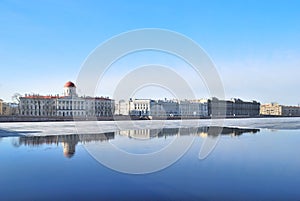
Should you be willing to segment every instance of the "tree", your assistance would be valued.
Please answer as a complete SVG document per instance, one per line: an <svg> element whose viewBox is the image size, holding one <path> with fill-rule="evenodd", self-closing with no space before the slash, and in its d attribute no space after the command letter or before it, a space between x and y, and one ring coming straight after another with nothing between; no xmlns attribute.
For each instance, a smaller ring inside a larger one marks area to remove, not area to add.
<svg viewBox="0 0 300 201"><path fill-rule="evenodd" d="M12 101L14 102L18 102L19 104L20 100L20 97L23 96L19 93L15 93L12 97Z"/></svg>

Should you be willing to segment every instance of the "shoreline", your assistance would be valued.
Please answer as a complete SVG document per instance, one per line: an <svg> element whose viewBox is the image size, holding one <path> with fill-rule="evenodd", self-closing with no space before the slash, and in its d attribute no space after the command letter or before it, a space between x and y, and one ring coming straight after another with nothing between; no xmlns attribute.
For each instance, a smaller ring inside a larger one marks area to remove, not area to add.
<svg viewBox="0 0 300 201"><path fill-rule="evenodd" d="M117 132L127 130L143 130L169 128L194 128L215 126L222 127L232 127L241 128L260 129L283 130L300 130L300 118L261 118L215 119L170 120L166 121L160 120L136 121L86 121L50 122L16 122L18 123L9 122L0 124L0 134L6 135L8 134L22 136L40 136L59 135L82 134L95 134L111 132Z"/></svg>
<svg viewBox="0 0 300 201"><path fill-rule="evenodd" d="M215 118L207 117L182 117L178 116L174 117L155 117L151 119L147 118L148 117L130 116L124 116L102 117L90 117L86 118L68 117L54 117L40 116L36 117L20 116L0 116L0 124L2 123L29 122L59 122L88 121L125 121L154 120L195 120L216 119L256 119L275 118L273 119L280 118L296 118L300 117L300 116L287 116L262 115L258 116L241 116L213 117Z"/></svg>

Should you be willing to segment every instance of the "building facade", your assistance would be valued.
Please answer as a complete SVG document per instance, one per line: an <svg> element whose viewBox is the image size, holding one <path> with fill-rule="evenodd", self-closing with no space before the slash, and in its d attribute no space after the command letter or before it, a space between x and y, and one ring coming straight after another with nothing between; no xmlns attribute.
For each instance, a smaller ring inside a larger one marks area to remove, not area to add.
<svg viewBox="0 0 300 201"><path fill-rule="evenodd" d="M141 99L130 99L129 101L121 100L117 102L116 106L116 110L115 114L118 115L127 115L145 117L161 117L178 116L179 114L179 108L178 101L172 100L163 100Z"/></svg>
<svg viewBox="0 0 300 201"><path fill-rule="evenodd" d="M282 110L281 108L282 112L282 116L298 116L299 118L300 114L300 107L298 106L281 106Z"/></svg>
<svg viewBox="0 0 300 201"><path fill-rule="evenodd" d="M200 99L202 100L184 100L179 102L179 110L180 116L185 117L207 117L208 115L208 105L207 100Z"/></svg>
<svg viewBox="0 0 300 201"><path fill-rule="evenodd" d="M18 115L19 111L19 108L17 103L11 103L3 102L2 98L1 100L0 98L0 115L9 116L14 115Z"/></svg>
<svg viewBox="0 0 300 201"><path fill-rule="evenodd" d="M3 105L3 101L4 100L0 99L0 115L3 115L3 110L2 112Z"/></svg>
<svg viewBox="0 0 300 201"><path fill-rule="evenodd" d="M125 100L119 100L121 101L116 101L115 104L115 115L129 115L130 107L130 102Z"/></svg>
<svg viewBox="0 0 300 201"><path fill-rule="evenodd" d="M150 99L131 99L128 101L129 111L129 115L136 116L151 116L151 109L153 106L154 101Z"/></svg>
<svg viewBox="0 0 300 201"><path fill-rule="evenodd" d="M300 107L298 106L288 106L280 105L276 103L267 103L269 104L265 104L261 105L260 110L260 114L266 116L300 116Z"/></svg>
<svg viewBox="0 0 300 201"><path fill-rule="evenodd" d="M248 102L250 101L244 101L240 99L222 100L220 100L216 98L211 98L213 99L208 100L208 112L209 116L213 116L232 117L252 117L259 116L260 112L260 103L256 101Z"/></svg>
<svg viewBox="0 0 300 201"><path fill-rule="evenodd" d="M4 102L2 105L2 115L9 116L14 115L18 115L19 113L19 105L16 103L8 103Z"/></svg>
<svg viewBox="0 0 300 201"><path fill-rule="evenodd" d="M282 112L282 109L280 105L276 103L269 103L267 104L262 104L260 107L260 113L261 115L274 116L281 116Z"/></svg>
<svg viewBox="0 0 300 201"><path fill-rule="evenodd" d="M24 97L20 97L20 102L19 107L20 111L20 115L25 116L48 116L71 117L111 117L114 112L114 101L111 99L103 97L79 97L76 92L76 88L75 84L69 81L64 86L64 95L62 96L57 95L55 96L26 95Z"/></svg>
<svg viewBox="0 0 300 201"><path fill-rule="evenodd" d="M207 101L195 100L185 100L181 101L164 99L166 100L139 99L130 99L129 101L121 100L116 103L116 107L115 114L118 115L144 116L159 117L175 117L179 116L186 117L204 117L208 116L208 106Z"/></svg>
<svg viewBox="0 0 300 201"><path fill-rule="evenodd" d="M152 102L151 109L151 116L156 117L173 117L178 116L180 115L179 108L179 102L176 100L170 100L164 99L166 100L156 100Z"/></svg>

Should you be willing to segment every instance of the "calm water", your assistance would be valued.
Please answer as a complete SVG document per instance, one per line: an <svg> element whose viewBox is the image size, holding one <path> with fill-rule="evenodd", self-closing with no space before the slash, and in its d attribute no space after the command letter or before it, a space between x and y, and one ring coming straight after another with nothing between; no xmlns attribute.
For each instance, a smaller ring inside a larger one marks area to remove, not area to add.
<svg viewBox="0 0 300 201"><path fill-rule="evenodd" d="M204 139L216 137L208 135L206 127L200 127L196 135L190 134L188 129L180 130L176 129L125 131L91 135L75 135L61 136L29 137L19 136L16 132L13 137L4 137L0 138L0 200L121 200L270 200L300 200L300 159L299 155L300 147L300 130L279 130L224 128L222 134L216 147L206 159L200 160L198 156ZM109 142L125 151L136 154L146 154L161 150L177 138L195 138L192 146L182 158L168 168L150 174L134 175L121 173L110 169L97 162L87 151L85 147L89 144L95 144L100 147ZM3 136L6 131L1 130Z"/></svg>

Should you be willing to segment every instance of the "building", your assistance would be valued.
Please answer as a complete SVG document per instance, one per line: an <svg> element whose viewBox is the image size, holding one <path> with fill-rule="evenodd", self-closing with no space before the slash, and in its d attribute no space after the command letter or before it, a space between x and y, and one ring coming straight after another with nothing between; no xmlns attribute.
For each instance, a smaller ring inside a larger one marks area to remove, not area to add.
<svg viewBox="0 0 300 201"><path fill-rule="evenodd" d="M282 109L282 116L300 116L300 107L298 106L280 106L282 107L281 111Z"/></svg>
<svg viewBox="0 0 300 201"><path fill-rule="evenodd" d="M2 112L3 105L3 101L4 100L0 99L0 115L3 115L3 110Z"/></svg>
<svg viewBox="0 0 300 201"><path fill-rule="evenodd" d="M199 118L212 116L223 117L254 117L259 116L260 112L260 103L255 101L250 102L239 99L224 100L220 100L216 98L210 99L186 100L167 100L135 99L131 99L128 101L123 100L119 101L116 105L116 115L146 116L153 117L168 117Z"/></svg>
<svg viewBox="0 0 300 201"><path fill-rule="evenodd" d="M114 112L114 101L106 97L79 97L76 92L76 87L74 83L69 81L64 86L64 91L63 96L56 95L54 96L50 95L46 96L36 95L25 95L24 97L20 97L20 103L19 107L21 116L29 116L58 117L80 117L78 118L87 117L111 117Z"/></svg>
<svg viewBox="0 0 300 201"><path fill-rule="evenodd" d="M151 116L151 108L153 108L154 100L148 99L130 99L128 103L129 109L129 115L136 116Z"/></svg>
<svg viewBox="0 0 300 201"><path fill-rule="evenodd" d="M229 101L227 101L231 107L227 108L229 109L229 116L243 116L252 117L259 116L260 107L260 103L256 101L244 101L240 99L233 99Z"/></svg>
<svg viewBox="0 0 300 201"><path fill-rule="evenodd" d="M144 117L161 117L178 116L179 114L179 106L178 101L174 100L166 100L168 99L163 100L141 99L130 99L129 101L121 100L117 102L116 107L115 114L118 115L127 115Z"/></svg>
<svg viewBox="0 0 300 201"><path fill-rule="evenodd" d="M0 115L8 116L13 115L18 115L19 111L18 104L16 103L7 103L2 101L4 100L0 99Z"/></svg>
<svg viewBox="0 0 300 201"><path fill-rule="evenodd" d="M260 107L260 114L263 115L277 116L281 116L282 112L281 109L282 109L280 105L276 103L270 103L266 104L262 104Z"/></svg>
<svg viewBox="0 0 300 201"><path fill-rule="evenodd" d="M180 116L185 117L207 117L208 115L208 105L207 100L201 99L199 100L184 100L179 102L179 110Z"/></svg>
<svg viewBox="0 0 300 201"><path fill-rule="evenodd" d="M227 110L227 101L223 100L220 100L214 97L212 99L208 99L208 115L211 116L216 116L225 117L227 113L226 114Z"/></svg>
<svg viewBox="0 0 300 201"><path fill-rule="evenodd" d="M164 99L164 100L140 99L130 99L129 101L121 100L116 103L116 107L115 114L118 115L144 116L159 117L174 117L178 116L187 117L203 117L208 116L208 106L207 101L199 100L185 100L181 101Z"/></svg>
<svg viewBox="0 0 300 201"><path fill-rule="evenodd" d="M14 115L18 115L19 113L19 105L16 103L2 103L2 115L9 116Z"/></svg>
<svg viewBox="0 0 300 201"><path fill-rule="evenodd" d="M171 117L178 116L180 115L179 108L179 102L176 100L170 100L164 99L166 100L157 100L152 102L151 109L151 116L156 117Z"/></svg>
<svg viewBox="0 0 300 201"><path fill-rule="evenodd" d="M252 117L259 116L260 112L260 103L256 101L248 102L249 101L244 101L240 99L222 100L220 100L216 98L211 98L213 99L208 100L208 112L209 116L213 116L232 117Z"/></svg>
<svg viewBox="0 0 300 201"><path fill-rule="evenodd" d="M260 106L260 114L266 116L300 116L300 107L298 106L288 106L280 105L277 103L267 103L269 104L264 104Z"/></svg>
<svg viewBox="0 0 300 201"><path fill-rule="evenodd" d="M115 115L129 115L130 107L130 103L129 101L121 100L119 101L114 102L116 103L115 106Z"/></svg>

